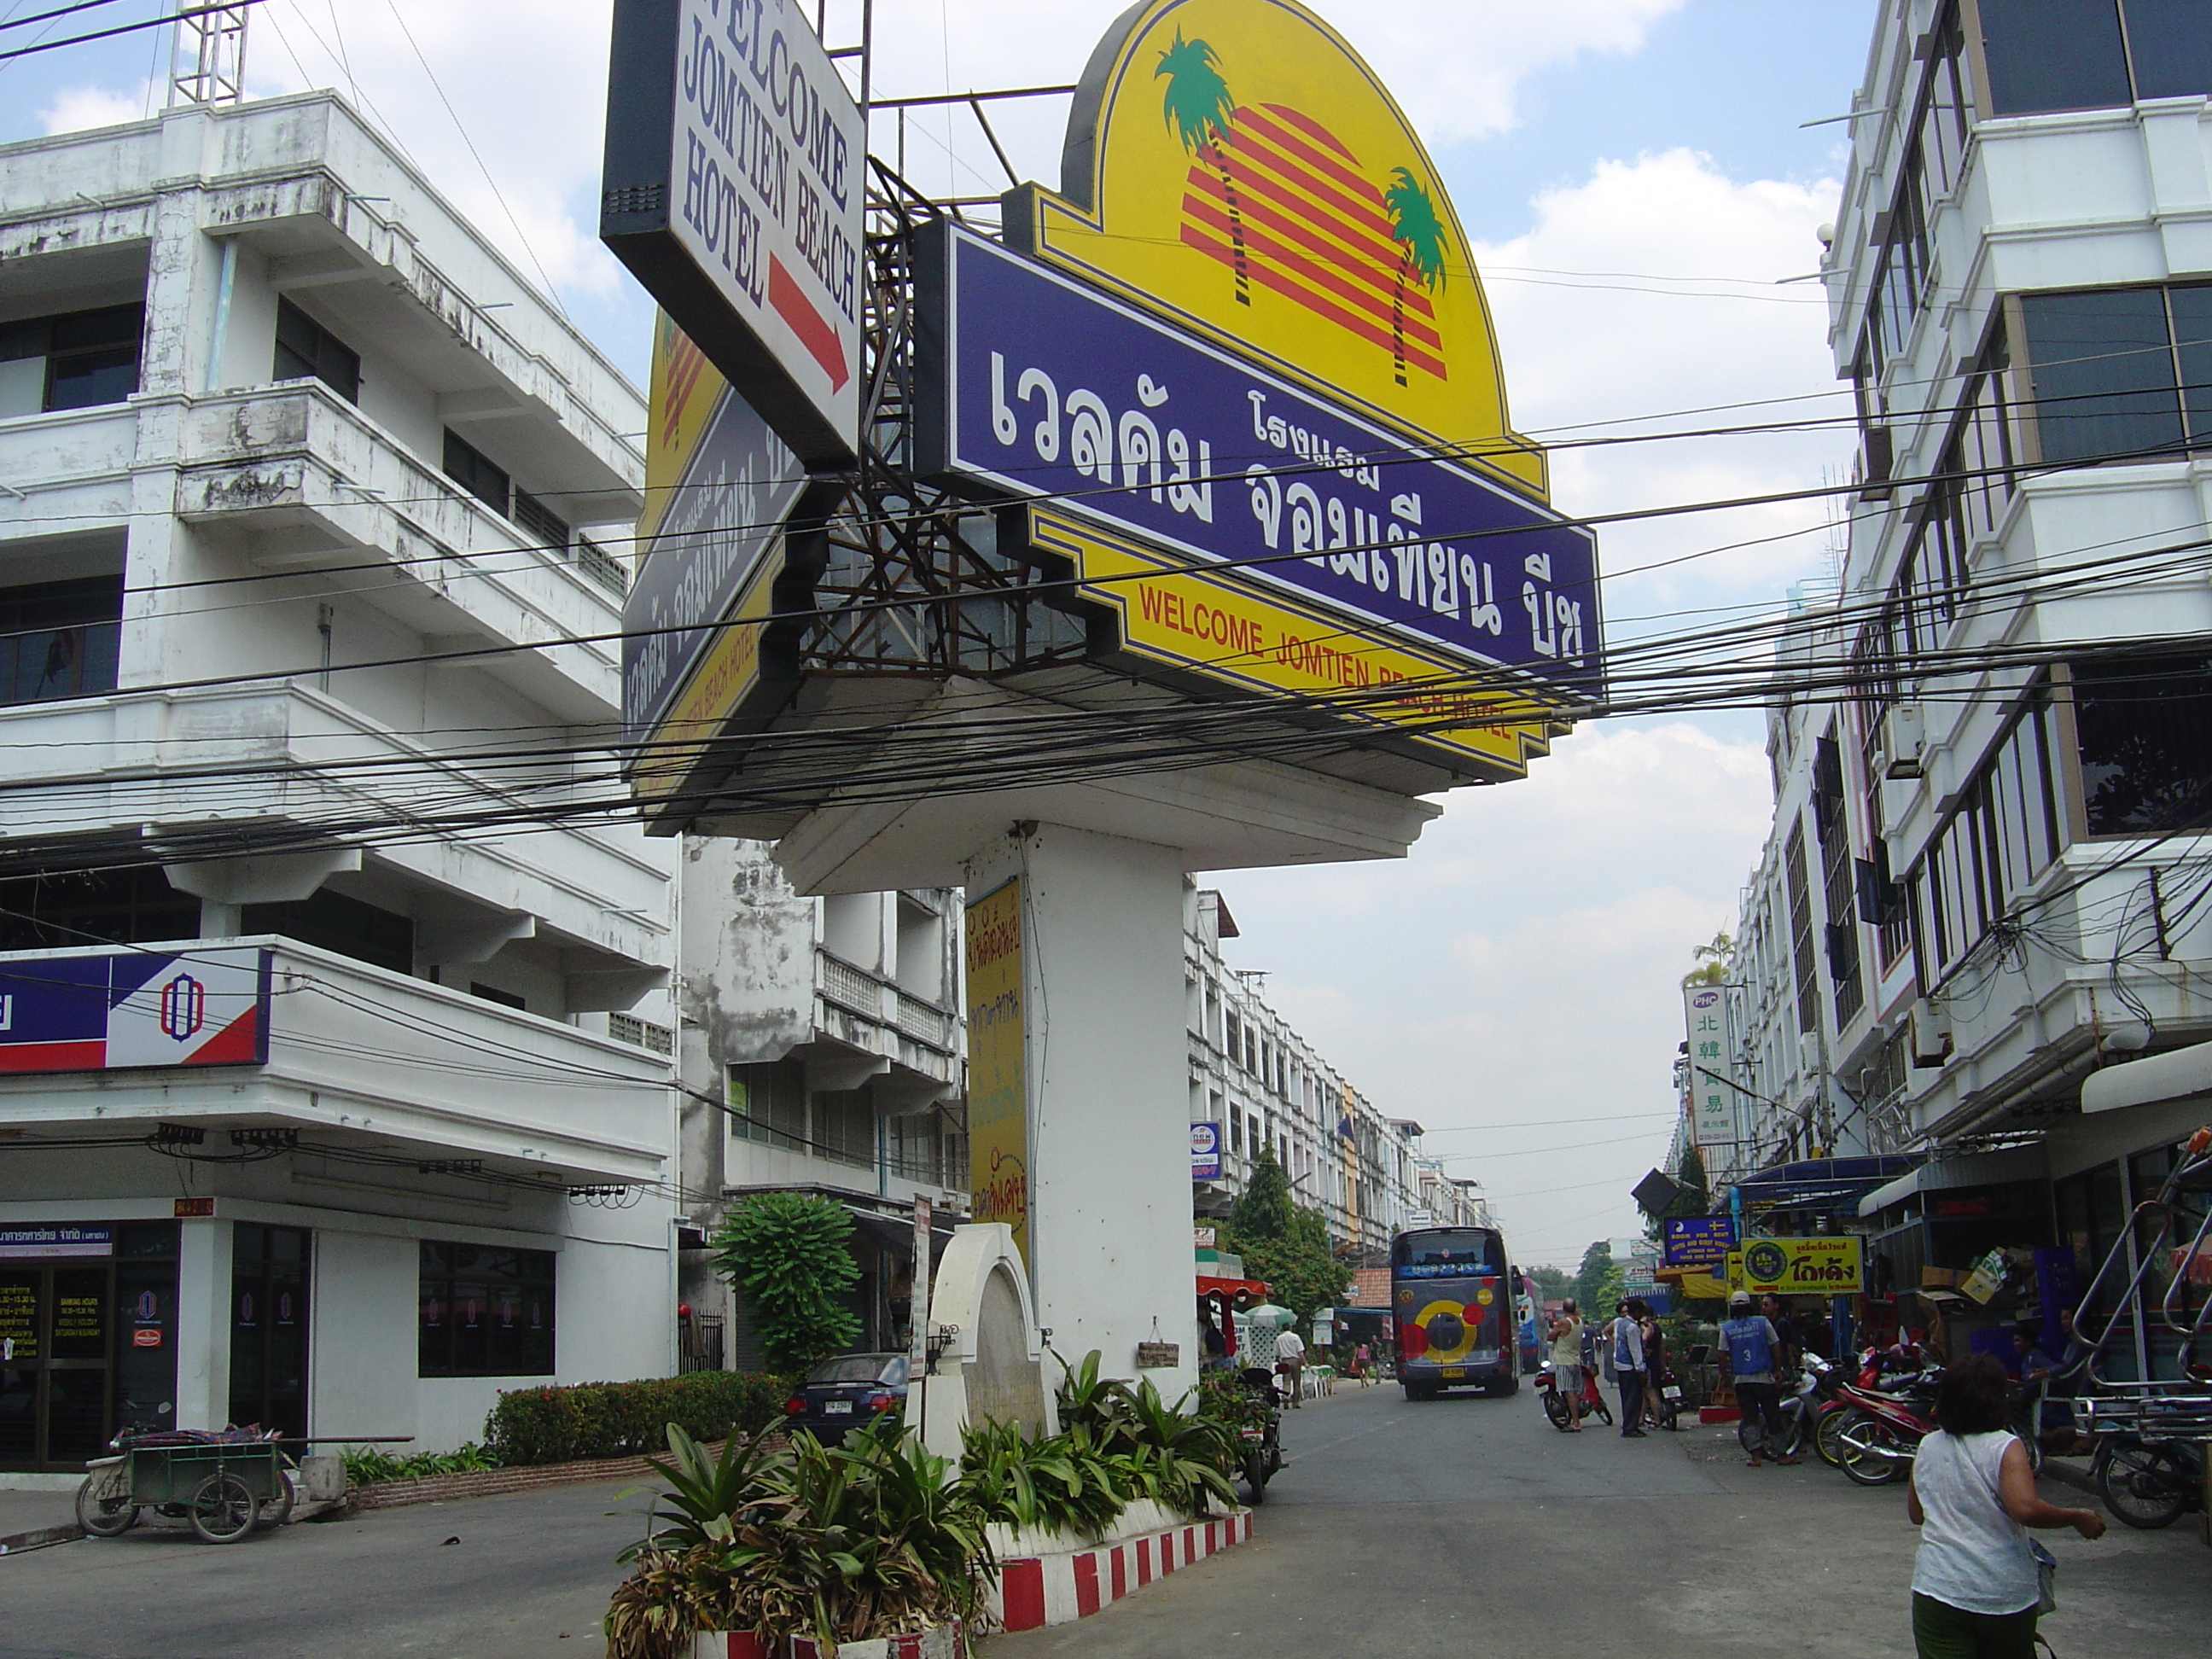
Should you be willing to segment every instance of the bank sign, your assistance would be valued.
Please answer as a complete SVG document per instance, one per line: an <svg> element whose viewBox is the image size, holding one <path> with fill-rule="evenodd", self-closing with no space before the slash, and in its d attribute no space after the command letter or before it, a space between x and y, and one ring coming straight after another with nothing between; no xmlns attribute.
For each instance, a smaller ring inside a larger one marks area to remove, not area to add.
<svg viewBox="0 0 2212 1659"><path fill-rule="evenodd" d="M172 953L125 952L0 959L0 1073L31 1073L143 1067L263 1064L267 1058L270 998L270 953L253 947L225 947Z"/></svg>
<svg viewBox="0 0 2212 1659"><path fill-rule="evenodd" d="M1061 509L1121 527L1200 566L1227 567L1240 580L1424 644L1465 667L1503 666L1576 700L1596 694L1600 626L1595 538L1526 495L1107 295L966 231L949 226L926 271L921 310L942 331L924 337L918 438L925 469L987 483L1011 496L1047 497Z"/></svg>

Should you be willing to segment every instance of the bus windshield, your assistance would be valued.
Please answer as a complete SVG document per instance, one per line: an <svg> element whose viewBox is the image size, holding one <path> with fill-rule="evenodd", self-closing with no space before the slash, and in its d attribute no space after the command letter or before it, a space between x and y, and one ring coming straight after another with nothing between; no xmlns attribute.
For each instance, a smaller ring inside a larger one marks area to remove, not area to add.
<svg viewBox="0 0 2212 1659"><path fill-rule="evenodd" d="M1496 1231L1485 1229L1434 1229L1401 1235L1393 1244L1393 1269L1399 1276L1409 1278L1500 1276L1506 1272L1502 1237Z"/></svg>

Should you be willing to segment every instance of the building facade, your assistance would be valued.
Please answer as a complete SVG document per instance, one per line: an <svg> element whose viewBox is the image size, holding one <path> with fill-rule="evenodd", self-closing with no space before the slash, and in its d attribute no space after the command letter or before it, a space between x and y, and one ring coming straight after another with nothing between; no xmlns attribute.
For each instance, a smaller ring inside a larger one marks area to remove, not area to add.
<svg viewBox="0 0 2212 1659"><path fill-rule="evenodd" d="M760 1367L758 1337L708 1244L730 1204L757 1190L810 1191L834 1199L854 1215L852 1247L862 1276L850 1299L863 1351L906 1350L913 1257L913 1200L928 1198L940 1234L967 1217L969 1176L964 1105L965 1024L961 1011L960 894L955 890L805 896L795 892L763 842L690 837L683 842L682 1141L685 1216L681 1291L690 1364Z"/></svg>
<svg viewBox="0 0 2212 1659"><path fill-rule="evenodd" d="M419 1450L478 1437L497 1392L530 1382L665 1374L675 1351L672 1062L649 1036L672 1028L676 850L605 810L619 697L620 556L640 501L642 398L415 170L332 94L209 107L0 148L0 753L8 805L0 899L0 1469L67 1472L127 1423L204 1427L253 1421L316 1435L410 1435Z"/></svg>
<svg viewBox="0 0 2212 1659"><path fill-rule="evenodd" d="M1926 1272L1963 1269L1991 1249L2045 1248L2035 1291L2048 1309L2100 1261L2212 1103L2157 1057L2212 1037L2207 983L2212 768L2212 601L2203 551L2212 464L2212 9L2107 0L2032 7L1972 0L1884 0L1851 122L1852 158L1825 265L1837 362L1858 398L1860 468L1839 590L1794 609L1768 721L1778 816L1745 898L1730 981L1741 1173L1863 1154L1906 1156L1914 1166L1859 1194L1848 1224L1869 1232L1888 1288L1915 1297Z"/></svg>

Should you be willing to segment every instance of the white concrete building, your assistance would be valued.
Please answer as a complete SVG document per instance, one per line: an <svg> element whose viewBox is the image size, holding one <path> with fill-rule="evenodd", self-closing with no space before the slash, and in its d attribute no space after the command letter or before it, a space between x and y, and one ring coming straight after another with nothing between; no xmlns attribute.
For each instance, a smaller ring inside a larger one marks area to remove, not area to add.
<svg viewBox="0 0 2212 1659"><path fill-rule="evenodd" d="M1263 1148L1273 1146L1299 1203L1323 1212L1332 1240L1358 1253L1383 1249L1397 1231L1468 1207L1467 1191L1442 1176L1440 1163L1424 1159L1418 1121L1387 1118L1266 1003L1263 971L1231 969L1221 957L1221 939L1237 937L1236 925L1218 892L1185 883L1184 969L1191 1123L1212 1125L1221 1174L1194 1182L1194 1211L1200 1218L1225 1217Z"/></svg>
<svg viewBox="0 0 2212 1659"><path fill-rule="evenodd" d="M1778 817L1746 901L1735 971L1747 1129L1753 1164L1860 1152L1926 1154L1926 1164L1858 1201L1898 1286L1916 1288L1922 1266L1961 1267L1993 1244L2066 1246L2086 1274L2165 1172L2173 1141L2208 1115L2207 1096L2138 1057L2212 1037L2206 982L2212 795L2212 600L2203 551L2212 478L2212 9L2123 0L2022 6L1982 0L1884 0L1851 125L1853 155L1826 268L1838 365L1858 389L1863 477L1838 596L1801 611L1770 721ZM1789 690L1842 662L1855 665L1854 697Z"/></svg>
<svg viewBox="0 0 2212 1659"><path fill-rule="evenodd" d="M957 889L807 897L796 892L761 842L688 837L683 843L683 1178L685 1194L682 1291L690 1364L758 1368L760 1347L739 1299L716 1272L708 1243L729 1203L759 1189L817 1191L848 1206L858 1223L851 1243L863 1277L851 1297L864 1352L907 1347L915 1198L930 1198L940 1235L966 1217L969 1167L964 1110L965 1024L961 1010L960 896Z"/></svg>
<svg viewBox="0 0 2212 1659"><path fill-rule="evenodd" d="M0 148L0 1470L70 1470L126 1420L200 1427L252 1420L319 1434L411 1435L418 1450L477 1437L497 1391L525 1382L666 1374L675 1363L672 1066L665 1052L677 849L592 806L617 793L601 744L619 714L617 618L627 569L584 534L599 525L617 548L639 507L641 397L424 179L331 94L207 108Z"/></svg>

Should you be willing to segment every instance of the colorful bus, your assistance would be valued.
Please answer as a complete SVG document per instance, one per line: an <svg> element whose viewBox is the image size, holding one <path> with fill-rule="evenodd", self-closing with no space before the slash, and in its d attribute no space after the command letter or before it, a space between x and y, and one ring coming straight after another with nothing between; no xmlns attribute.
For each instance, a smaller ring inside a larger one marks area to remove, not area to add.
<svg viewBox="0 0 2212 1659"><path fill-rule="evenodd" d="M1517 1340L1519 1273L1509 1263L1504 1237L1496 1229L1431 1228L1402 1232L1392 1243L1390 1272L1399 1379L1408 1401L1428 1400L1451 1388L1479 1388L1492 1395L1511 1395L1518 1390Z"/></svg>

